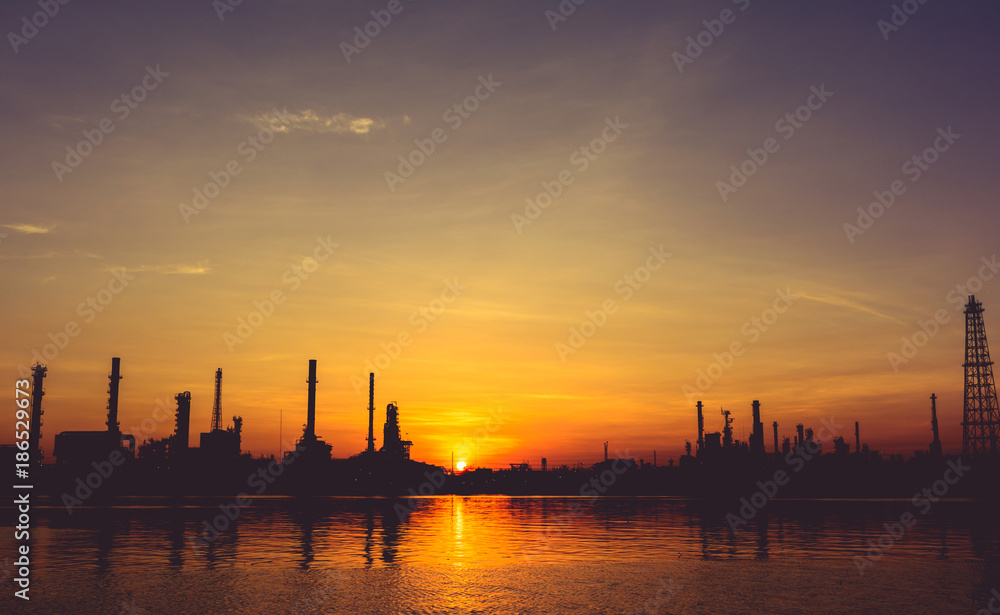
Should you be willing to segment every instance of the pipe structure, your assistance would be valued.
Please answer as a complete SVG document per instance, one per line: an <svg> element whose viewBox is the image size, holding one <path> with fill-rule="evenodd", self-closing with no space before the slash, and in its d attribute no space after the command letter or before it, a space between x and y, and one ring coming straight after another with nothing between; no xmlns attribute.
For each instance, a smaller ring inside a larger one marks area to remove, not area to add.
<svg viewBox="0 0 1000 615"><path fill-rule="evenodd" d="M32 367L33 376L32 389L31 387L32 408L30 420L29 441L29 462L36 467L41 463L41 428L42 422L41 418L43 414L42 407L42 397L44 396L43 379L46 375L47 367L37 364Z"/></svg>
<svg viewBox="0 0 1000 615"><path fill-rule="evenodd" d="M174 396L177 403L177 408L175 418L175 430L174 439L175 447L179 449L189 449L190 412L191 396L190 392L185 391Z"/></svg>
<svg viewBox="0 0 1000 615"><path fill-rule="evenodd" d="M118 419L118 410L120 371L120 358L116 357L112 359L112 368L109 377L109 383L108 418L106 424L110 433L120 433L120 427Z"/></svg>
<svg viewBox="0 0 1000 615"><path fill-rule="evenodd" d="M222 413L221 406L221 392L222 372L221 368L218 368L216 374L213 406L212 425L210 431L214 432L222 430L222 421L221 417Z"/></svg>
<svg viewBox="0 0 1000 615"><path fill-rule="evenodd" d="M932 418L931 422L933 435L933 440L930 445L930 453L935 456L940 457L942 454L942 447L939 438L939 434L938 421L936 411L936 394L932 394L930 398L932 402Z"/></svg>
<svg viewBox="0 0 1000 615"><path fill-rule="evenodd" d="M778 422L774 420L773 425L774 443L774 453L777 454L780 452L779 444L778 427Z"/></svg>
<svg viewBox="0 0 1000 615"><path fill-rule="evenodd" d="M859 423L857 420L855 423L855 430L856 448L855 452L860 454L861 450L860 437Z"/></svg>
<svg viewBox="0 0 1000 615"><path fill-rule="evenodd" d="M697 450L700 451L704 448L704 424L703 405L701 401L697 401L698 419L698 429Z"/></svg>
<svg viewBox="0 0 1000 615"><path fill-rule="evenodd" d="M317 361L313 359L309 361L308 397L307 408L307 422L304 435L305 439L315 439L315 406L316 386L317 382L316 377L316 367Z"/></svg>
<svg viewBox="0 0 1000 615"><path fill-rule="evenodd" d="M753 412L753 426L750 445L751 453L762 456L765 452L764 445L764 437L763 424L760 419L760 404L759 400L753 400L752 404Z"/></svg>
<svg viewBox="0 0 1000 615"><path fill-rule="evenodd" d="M374 423L374 373L371 371L369 382L369 403L368 407L369 419L368 423L367 452L370 454L375 452Z"/></svg>

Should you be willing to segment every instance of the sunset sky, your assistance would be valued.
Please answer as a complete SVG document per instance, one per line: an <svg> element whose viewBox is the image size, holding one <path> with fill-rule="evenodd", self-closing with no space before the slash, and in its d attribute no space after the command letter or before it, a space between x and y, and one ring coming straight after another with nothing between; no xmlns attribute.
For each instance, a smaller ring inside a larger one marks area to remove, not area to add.
<svg viewBox="0 0 1000 615"><path fill-rule="evenodd" d="M103 429L110 359L122 357L120 422L140 440L172 432L172 415L148 433L139 425L179 391L192 392L192 446L209 427L214 371L222 367L224 423L244 417L244 451L276 454L280 435L292 443L305 423L307 360L318 359L318 432L341 458L365 448L368 362L376 366L377 445L388 402L395 401L415 459L446 465L452 452L471 465L593 463L603 445L663 464L696 439L695 400L706 402L708 431L721 430L720 407L732 410L738 439L749 433L751 400L760 399L769 450L774 419L783 437L832 416L852 444L855 419L871 449L908 454L930 442L929 395L936 392L945 452L961 449L965 295L973 291L984 304L987 331L1000 353L998 214L1000 5L984 2L927 2L893 30L893 2L586 1L561 20L558 1L329 3L320 1L68 3L37 30L23 21L41 10L37 2L16 0L0 7L7 48L0 50L3 196L0 214L2 361L11 382L48 346L43 446L49 459L56 432ZM938 312L944 322L906 362L889 360ZM895 183L898 194L880 217L859 221L859 213ZM759 168L742 185L731 167ZM491 409L504 422L486 431ZM737 342L741 357L723 356Z"/></svg>

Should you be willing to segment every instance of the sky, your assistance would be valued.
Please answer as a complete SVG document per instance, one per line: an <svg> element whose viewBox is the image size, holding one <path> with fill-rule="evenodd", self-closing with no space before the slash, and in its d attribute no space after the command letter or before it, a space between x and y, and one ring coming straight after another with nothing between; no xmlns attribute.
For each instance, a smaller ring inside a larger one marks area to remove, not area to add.
<svg viewBox="0 0 1000 615"><path fill-rule="evenodd" d="M41 357L46 365L43 447L50 457L56 432L103 429L110 358L122 357L120 424L140 441L172 433L174 394L192 392L191 445L210 424L215 369L223 368L223 423L244 417L243 450L270 456L299 436L305 421L308 360L318 360L317 431L341 458L365 448L368 371L375 371L377 446L387 403L395 402L415 460L497 467L516 462L591 463L609 450L664 464L697 439L695 401L705 402L707 431L722 430L721 408L732 411L736 438L750 434L752 400L760 400L768 450L774 420L782 437L829 419L853 445L854 420L872 450L910 454L930 442L930 396L936 393L945 452L961 451L965 296L984 302L987 333L1000 340L996 183L1000 146L997 4L985 2L604 1L402 2L70 2L44 16L38 2L11 0L0 9L7 47L0 50L0 183L0 269L4 372L14 381Z"/></svg>

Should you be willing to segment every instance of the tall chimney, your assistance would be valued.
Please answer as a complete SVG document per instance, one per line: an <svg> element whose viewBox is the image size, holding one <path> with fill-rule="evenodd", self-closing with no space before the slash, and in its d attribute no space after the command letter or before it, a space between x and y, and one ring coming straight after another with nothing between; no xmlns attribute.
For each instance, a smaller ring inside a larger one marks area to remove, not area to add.
<svg viewBox="0 0 1000 615"><path fill-rule="evenodd" d="M930 446L930 451L931 455L940 457L942 453L941 443L939 439L939 435L938 422L936 412L936 394L932 394L930 398L932 402L932 418L931 425L932 423L933 440Z"/></svg>
<svg viewBox="0 0 1000 615"><path fill-rule="evenodd" d="M855 423L855 429L856 447L855 452L860 454L861 450L860 437L859 423L857 420Z"/></svg>
<svg viewBox="0 0 1000 615"><path fill-rule="evenodd" d="M750 445L751 453L762 455L765 453L764 446L764 440L763 425L760 419L760 404L759 400L752 401L753 415L753 426Z"/></svg>
<svg viewBox="0 0 1000 615"><path fill-rule="evenodd" d="M316 367L317 361L313 359L309 361L308 399L307 414L307 422L304 435L305 439L315 439L315 404L316 386L317 382L316 377Z"/></svg>
<svg viewBox="0 0 1000 615"><path fill-rule="evenodd" d="M373 428L374 418L374 372L370 373L369 388L369 404L368 409L369 413L367 445L367 452L371 454L375 452L374 443L374 432Z"/></svg>
<svg viewBox="0 0 1000 615"><path fill-rule="evenodd" d="M119 381L121 379L120 372L120 358L112 358L112 368L109 377L109 392L107 428L110 433L120 433L120 427L118 417Z"/></svg>
<svg viewBox="0 0 1000 615"><path fill-rule="evenodd" d="M221 391L222 373L221 368L218 368L216 373L212 423L211 431L221 431L222 429Z"/></svg>
<svg viewBox="0 0 1000 615"><path fill-rule="evenodd" d="M697 450L699 451L703 449L704 445L704 424L703 405L701 401L697 401L698 419L698 429Z"/></svg>
<svg viewBox="0 0 1000 615"><path fill-rule="evenodd" d="M799 446L804 446L805 444L804 428L803 424L796 424L797 436L797 441Z"/></svg>
<svg viewBox="0 0 1000 615"><path fill-rule="evenodd" d="M774 420L773 424L774 440L774 453L779 455L780 451L779 445L778 426L778 422Z"/></svg>
<svg viewBox="0 0 1000 615"><path fill-rule="evenodd" d="M32 409L30 420L29 441L29 460L36 468L41 462L41 420L42 414L43 380L48 369L40 364L35 364L32 369L33 379L31 391Z"/></svg>
<svg viewBox="0 0 1000 615"><path fill-rule="evenodd" d="M177 403L177 408L175 418L175 429L174 440L175 446L179 449L188 449L189 443L190 413L191 396L190 392L185 391L174 396Z"/></svg>

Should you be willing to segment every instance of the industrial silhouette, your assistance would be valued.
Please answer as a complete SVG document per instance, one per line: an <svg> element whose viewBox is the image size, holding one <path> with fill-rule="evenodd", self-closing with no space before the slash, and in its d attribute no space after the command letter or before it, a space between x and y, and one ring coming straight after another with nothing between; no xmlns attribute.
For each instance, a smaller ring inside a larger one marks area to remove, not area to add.
<svg viewBox="0 0 1000 615"><path fill-rule="evenodd" d="M977 457L988 454L995 455L1000 451L1000 416L994 379L983 316L983 308L981 302L976 301L975 296L970 296L965 309L966 319L966 343L964 411L963 454L973 457Z"/></svg>
<svg viewBox="0 0 1000 615"><path fill-rule="evenodd" d="M369 374L368 429L364 450L344 458L334 458L333 447L317 434L317 360L308 360L306 419L301 437L277 457L253 457L241 450L243 418L234 415L232 427L222 427L222 368L216 370L210 431L200 434L198 449L189 447L192 396L189 391L175 394L174 432L165 438L149 438L136 449L136 436L121 432L118 416L121 359L114 357L109 375L106 431L66 431L55 435L54 464L42 465L41 442L43 383L48 367L37 363L33 368L29 460L42 488L54 494L71 492L91 470L111 461L116 469L93 494L98 499L122 493L184 495L246 489L247 475L268 470L271 478L263 489L274 494L342 494L423 495L449 493L578 494L593 476L605 477L595 485L596 493L667 493L720 498L740 492L760 476L801 464L815 480L795 482L788 495L859 496L910 495L906 491L925 482L953 459L943 454L935 394L930 394L932 442L907 462L901 455L884 456L861 441L860 421L854 421L854 452L837 426L823 425L818 432L802 423L795 424L793 438L780 438L778 421L773 421L770 451L766 445L760 400L750 402L751 432L744 442L734 436L732 410L720 408L721 430L706 431L705 404L698 400L696 447L688 442L678 464L657 465L655 450L652 461L609 458L609 442L604 442L603 461L588 467L550 466L543 456L540 471L534 471L528 461L508 464L510 469L455 471L453 459L451 470L411 460L412 441L403 439L397 402L387 403L380 448L375 445L375 374ZM967 326L962 456L976 461L976 478L964 480L957 491L973 495L992 490L1000 465L1000 424L995 387L981 303L970 295L966 308ZM1 447L14 457L14 446Z"/></svg>

